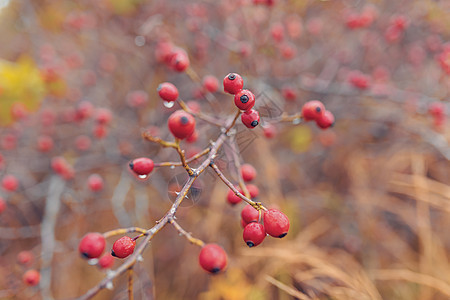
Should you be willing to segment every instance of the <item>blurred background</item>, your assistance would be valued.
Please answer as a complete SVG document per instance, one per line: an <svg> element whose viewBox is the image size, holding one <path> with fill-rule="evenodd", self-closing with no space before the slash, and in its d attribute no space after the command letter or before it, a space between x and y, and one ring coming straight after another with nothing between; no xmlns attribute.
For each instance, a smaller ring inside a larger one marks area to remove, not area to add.
<svg viewBox="0 0 450 300"><path fill-rule="evenodd" d="M177 212L178 222L197 238L222 245L230 257L227 272L211 277L198 266L199 247L190 244L169 225L156 235L135 269L135 298L142 299L450 299L450 266L448 260L450 245L450 131L448 126L450 70L450 2L425 0L372 1L264 0L191 1L103 0L92 1L44 0L4 0L0 2L0 209L0 299L66 299L80 296L106 276L105 271L82 260L77 249L80 238L87 232L102 232L130 226L151 227L170 209L176 189L188 178L182 168L158 168L144 181L129 172L128 161L145 155L156 162L177 161L177 152L142 140L141 133L145 128L163 139L172 140L166 125L168 116L180 106L166 107L155 91L161 82L173 82L188 105L220 120L234 113L233 97L222 92L222 78L231 71L243 75L245 86L254 92L262 123L252 131L237 123L238 159L253 165L259 174L253 183L261 190L257 199L269 207L279 207L292 220L289 234L281 240L266 239L262 245L249 249L243 241L239 215L243 205L230 206L226 201L227 188L210 170L201 176L191 196ZM337 119L332 129L321 130L313 123L273 123L282 113L297 114L306 101L320 99ZM219 129L197 119L198 140L181 144L189 157L207 147L220 133ZM94 299L127 299L126 275L115 280L113 289L100 292ZM225 145L220 154L220 166L233 183L237 182L232 150ZM39 269L41 280L37 286L27 286L21 278L28 269ZM203 77L214 76L219 82L218 90L205 88ZM188 65L185 69L172 61L172 53L179 53ZM17 256L27 250L29 260ZM113 269L122 264L116 259ZM108 240L107 250L115 240Z"/></svg>

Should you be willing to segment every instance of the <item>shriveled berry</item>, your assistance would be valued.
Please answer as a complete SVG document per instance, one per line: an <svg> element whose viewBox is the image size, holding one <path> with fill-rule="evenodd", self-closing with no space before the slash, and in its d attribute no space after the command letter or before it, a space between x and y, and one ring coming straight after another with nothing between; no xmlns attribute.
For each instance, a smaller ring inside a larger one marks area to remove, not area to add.
<svg viewBox="0 0 450 300"><path fill-rule="evenodd" d="M110 253L106 253L99 259L98 264L98 266L103 269L108 269L112 267L114 263L114 258Z"/></svg>
<svg viewBox="0 0 450 300"><path fill-rule="evenodd" d="M305 103L302 108L302 118L306 121L315 120L321 116L325 110L325 108L322 102L316 100L312 100Z"/></svg>
<svg viewBox="0 0 450 300"><path fill-rule="evenodd" d="M127 236L124 236L114 242L112 250L111 255L120 258L125 258L132 254L134 251L136 244L135 240Z"/></svg>
<svg viewBox="0 0 450 300"><path fill-rule="evenodd" d="M151 159L144 157L135 159L131 162L129 164L130 169L138 175L147 175L151 173L154 167L154 163Z"/></svg>
<svg viewBox="0 0 450 300"><path fill-rule="evenodd" d="M270 209L264 212L264 225L266 233L273 237L281 238L287 235L290 225L289 220L285 214L280 211L276 209Z"/></svg>
<svg viewBox="0 0 450 300"><path fill-rule="evenodd" d="M174 136L179 139L184 139L192 135L195 129L195 125L196 123L194 117L186 112L182 110L178 110L171 114L168 120L168 125L169 129Z"/></svg>
<svg viewBox="0 0 450 300"><path fill-rule="evenodd" d="M93 233L87 233L81 240L79 246L79 251L83 257L88 259L97 258L102 254L105 248L106 242L105 238L102 234L95 232L91 232Z"/></svg>
<svg viewBox="0 0 450 300"><path fill-rule="evenodd" d="M251 91L247 90L241 90L235 94L234 101L236 106L241 110L247 111L253 107L255 103L255 97L253 93Z"/></svg>
<svg viewBox="0 0 450 300"><path fill-rule="evenodd" d="M325 129L326 129L334 125L335 121L334 115L329 111L327 109L320 117L316 119L316 123L320 128Z"/></svg>
<svg viewBox="0 0 450 300"><path fill-rule="evenodd" d="M34 256L32 252L30 251L22 251L18 253L17 258L18 263L22 265L31 265L34 259Z"/></svg>
<svg viewBox="0 0 450 300"><path fill-rule="evenodd" d="M245 226L243 233L243 238L246 243L249 247L253 247L258 245L262 243L266 236L266 232L263 225L259 223L255 222L252 222Z"/></svg>
<svg viewBox="0 0 450 300"><path fill-rule="evenodd" d="M235 194L231 189L229 189L227 195L227 200L229 204L235 205L241 202L243 200Z"/></svg>
<svg viewBox="0 0 450 300"><path fill-rule="evenodd" d="M255 110L251 109L246 111L241 115L241 120L242 122L246 127L251 129L257 127L260 122L260 118L259 113Z"/></svg>
<svg viewBox="0 0 450 300"><path fill-rule="evenodd" d="M167 82L163 82L165 83L162 83L158 86L157 91L162 100L169 102L177 101L179 94L177 87L171 83Z"/></svg>
<svg viewBox="0 0 450 300"><path fill-rule="evenodd" d="M31 286L35 286L39 283L40 279L40 273L36 270L27 270L29 271L25 272L22 278L23 281L26 285Z"/></svg>
<svg viewBox="0 0 450 300"><path fill-rule="evenodd" d="M241 175L244 181L248 182L253 180L256 176L257 174L256 170L252 165L248 164L243 164L240 169Z"/></svg>
<svg viewBox="0 0 450 300"><path fill-rule="evenodd" d="M235 94L241 90L242 90L244 83L242 78L239 74L233 73L229 73L224 79L223 81L224 91L231 94Z"/></svg>
<svg viewBox="0 0 450 300"><path fill-rule="evenodd" d="M219 272L225 269L227 265L227 255L223 248L216 244L208 244L203 246L200 252L199 257L199 263L202 268L207 271L214 274Z"/></svg>
<svg viewBox="0 0 450 300"><path fill-rule="evenodd" d="M243 221L247 224L253 222L258 222L259 217L259 213L255 208L250 205L246 205L242 210L241 213L241 217Z"/></svg>

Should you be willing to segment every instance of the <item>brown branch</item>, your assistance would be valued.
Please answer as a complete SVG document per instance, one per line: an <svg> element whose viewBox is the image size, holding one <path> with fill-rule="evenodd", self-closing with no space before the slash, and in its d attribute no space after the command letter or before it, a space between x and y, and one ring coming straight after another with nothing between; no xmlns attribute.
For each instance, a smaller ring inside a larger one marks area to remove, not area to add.
<svg viewBox="0 0 450 300"><path fill-rule="evenodd" d="M169 219L169 223L173 225L178 232L182 235L185 236L188 241L193 244L203 247L205 243L201 240L193 237L190 233L186 231L175 221L173 217Z"/></svg>
<svg viewBox="0 0 450 300"><path fill-rule="evenodd" d="M190 158L186 160L187 165L188 164L209 153L211 149L210 147L206 148L202 151L203 152L198 153ZM168 167L183 166L181 162L164 162L160 163L155 163L154 165L155 169L157 167Z"/></svg>
<svg viewBox="0 0 450 300"><path fill-rule="evenodd" d="M210 167L215 171L218 176L235 194L237 196L259 211L260 210L268 210L259 202L257 202L253 201L245 196L240 192L237 189L225 176L220 170L214 162L210 162Z"/></svg>
<svg viewBox="0 0 450 300"><path fill-rule="evenodd" d="M180 157L181 163L184 168L185 168L189 175L190 176L192 176L194 173L190 167L188 165L185 158L185 154L184 150L181 150L180 145L180 140L178 139L177 138L175 143L177 147L176 146L176 151L177 151Z"/></svg>
<svg viewBox="0 0 450 300"><path fill-rule="evenodd" d="M128 257L120 267L110 273L99 283L88 291L82 296L76 299L83 300L90 299L96 295L110 283L113 279L126 272L129 268L134 266L153 237L164 227L168 224L170 219L173 219L176 213L178 208L181 204L195 180L203 173L217 155L217 153L225 141L228 136L227 133L234 123L234 122L230 120L229 125L227 125L225 129L219 136L217 140L213 143L208 156L196 170L192 176L190 176L175 200L170 209L159 222L157 222L151 229L147 230L145 238L137 246L133 254Z"/></svg>
<svg viewBox="0 0 450 300"><path fill-rule="evenodd" d="M107 238L117 235L123 235L129 233L133 233L137 232L142 234L146 234L147 232L147 230L142 228L136 227L131 227L127 228L122 228L113 230L103 233L103 235L106 239Z"/></svg>
<svg viewBox="0 0 450 300"><path fill-rule="evenodd" d="M133 300L134 296L133 291L133 267L130 267L127 272L128 278L128 298L129 300Z"/></svg>

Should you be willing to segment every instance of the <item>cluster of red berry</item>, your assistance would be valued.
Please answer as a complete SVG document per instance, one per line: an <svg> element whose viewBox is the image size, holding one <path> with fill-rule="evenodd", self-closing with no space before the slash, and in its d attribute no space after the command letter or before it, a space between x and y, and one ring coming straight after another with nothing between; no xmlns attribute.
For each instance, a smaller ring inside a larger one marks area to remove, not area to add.
<svg viewBox="0 0 450 300"><path fill-rule="evenodd" d="M330 111L326 110L322 102L316 100L312 100L305 103L302 108L302 117L305 121L309 121L314 120L319 127L323 129L329 128L334 125L335 121L334 115Z"/></svg>

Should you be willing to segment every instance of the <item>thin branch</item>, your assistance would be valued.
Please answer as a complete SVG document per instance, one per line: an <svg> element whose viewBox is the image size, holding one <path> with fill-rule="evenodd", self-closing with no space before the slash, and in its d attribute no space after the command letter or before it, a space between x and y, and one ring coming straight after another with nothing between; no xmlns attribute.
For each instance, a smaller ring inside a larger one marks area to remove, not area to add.
<svg viewBox="0 0 450 300"><path fill-rule="evenodd" d="M147 140L152 142L160 144L161 146L166 148L168 147L172 148L177 149L177 144L174 142L170 142L162 140L161 138L152 136L149 132L145 131L142 132L142 137Z"/></svg>
<svg viewBox="0 0 450 300"><path fill-rule="evenodd" d="M134 275L133 267L130 267L127 272L128 278L128 298L129 300L133 300L134 299L133 288L133 273Z"/></svg>
<svg viewBox="0 0 450 300"><path fill-rule="evenodd" d="M185 236L188 241L193 244L203 247L205 243L201 240L193 237L190 233L186 231L175 221L173 217L169 219L169 223L173 225L178 232L182 235Z"/></svg>
<svg viewBox="0 0 450 300"><path fill-rule="evenodd" d="M186 160L187 165L188 164L209 153L211 149L210 147L206 148L202 151L203 152L198 153L190 158ZM155 163L154 165L155 169L157 167L168 167L183 166L181 162L164 162L160 163Z"/></svg>
<svg viewBox="0 0 450 300"><path fill-rule="evenodd" d="M185 158L185 154L184 150L181 150L180 145L180 140L178 139L177 138L175 143L177 147L176 146L176 151L177 151L180 157L181 163L184 168L185 168L189 175L190 176L192 176L194 173L190 167L188 165Z"/></svg>
<svg viewBox="0 0 450 300"><path fill-rule="evenodd" d="M136 227L131 227L127 228L122 228L113 230L103 233L103 235L106 239L107 238L117 235L123 235L129 233L134 233L136 232L145 234L146 232L147 234L147 230L142 228Z"/></svg>

